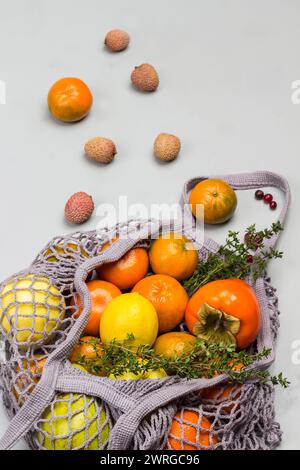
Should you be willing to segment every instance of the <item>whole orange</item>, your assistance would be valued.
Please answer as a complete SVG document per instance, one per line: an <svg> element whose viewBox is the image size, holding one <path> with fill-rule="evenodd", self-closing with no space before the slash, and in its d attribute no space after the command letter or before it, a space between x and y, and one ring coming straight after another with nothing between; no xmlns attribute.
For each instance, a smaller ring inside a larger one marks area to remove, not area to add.
<svg viewBox="0 0 300 470"><path fill-rule="evenodd" d="M80 120L88 114L91 108L93 101L93 97L89 88L82 80L72 77L60 79L53 84L48 93L48 106L51 113L58 120L65 122L75 122Z"/></svg>
<svg viewBox="0 0 300 470"><path fill-rule="evenodd" d="M147 250L143 248L133 248L117 261L99 266L96 270L99 278L105 280L114 284L122 290L126 290L130 289L148 273L149 261ZM105 249L109 246L108 244L101 249Z"/></svg>
<svg viewBox="0 0 300 470"><path fill-rule="evenodd" d="M86 283L90 295L91 301L91 309L89 317L88 322L84 330L85 334L93 336L99 336L99 332L100 322L101 316L106 307L112 299L121 294L121 290L112 283L100 280L94 280ZM79 306L79 310L74 316L78 317L82 313L83 309L81 300L79 295L76 295L76 302L74 297L71 302L72 306L75 304Z"/></svg>
<svg viewBox="0 0 300 470"><path fill-rule="evenodd" d="M137 292L148 299L152 303L156 310L159 322L159 333L165 333L175 328L183 319L186 306L188 301L188 297L186 292L182 285L175 279L170 276L161 274L149 276L139 281L133 288L133 292Z"/></svg>
<svg viewBox="0 0 300 470"><path fill-rule="evenodd" d="M98 358L103 354L102 345L99 338L96 338L92 336L84 336L78 342L73 349L69 358L72 363L80 363L81 359L83 358L92 360ZM88 372L93 373L93 371L87 363L84 366ZM103 369L103 372L97 373L97 375L103 376L107 375Z"/></svg>
<svg viewBox="0 0 300 470"><path fill-rule="evenodd" d="M182 354L188 353L192 348L196 341L196 337L187 333L183 332L170 332L162 335L158 337L154 345L154 349L156 354L161 355L167 358L173 358L182 356Z"/></svg>
<svg viewBox="0 0 300 470"><path fill-rule="evenodd" d="M23 405L28 395L32 392L36 385L39 381L41 377L45 363L48 358L40 358L40 355L36 354L34 358L30 360L24 359L22 362L22 369L18 365L16 369L17 374L18 374L12 390L17 401L21 407Z"/></svg>
<svg viewBox="0 0 300 470"><path fill-rule="evenodd" d="M195 411L190 410L186 410L182 412L177 412L171 426L168 441L168 448L175 450L205 450L210 446L214 446L218 441L215 435L212 431L212 425L206 417ZM203 429L196 430L199 425Z"/></svg>
<svg viewBox="0 0 300 470"><path fill-rule="evenodd" d="M204 213L204 222L208 224L215 224L222 223L231 218L237 207L237 198L235 192L227 182L219 179L206 179L196 185L191 192L189 201L191 206L192 212L194 216L201 218L197 210L197 205L203 205Z"/></svg>
<svg viewBox="0 0 300 470"><path fill-rule="evenodd" d="M70 356L70 360L72 363L76 363L83 357L89 359L93 359L97 357L97 354L101 355L102 350L101 343L99 339L91 336L83 336L75 346L72 351Z"/></svg>
<svg viewBox="0 0 300 470"><path fill-rule="evenodd" d="M149 256L151 267L154 273L159 274L165 274L173 277L178 280L183 280L189 278L196 269L198 261L198 255L193 243L184 236L173 232L166 234L164 234L154 241L150 249Z"/></svg>
<svg viewBox="0 0 300 470"><path fill-rule="evenodd" d="M235 405L235 401L239 398L241 394L240 389L241 389L241 385L234 383L229 381L229 382L207 388L202 391L201 396L203 399L208 400L217 401L219 404L226 400L234 402L222 407L222 411L227 412L225 413L230 413ZM232 370L239 371L245 366L241 363L236 365Z"/></svg>

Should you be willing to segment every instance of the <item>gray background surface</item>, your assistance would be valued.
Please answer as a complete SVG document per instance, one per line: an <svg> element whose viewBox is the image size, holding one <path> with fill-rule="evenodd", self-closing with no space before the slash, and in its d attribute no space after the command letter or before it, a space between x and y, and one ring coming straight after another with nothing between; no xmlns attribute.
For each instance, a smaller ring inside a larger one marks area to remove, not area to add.
<svg viewBox="0 0 300 470"><path fill-rule="evenodd" d="M138 0L0 0L0 79L7 83L7 104L0 106L1 209L0 274L1 279L28 265L40 248L55 235L74 231L63 220L63 204L73 192L82 190L92 194L97 206L106 203L118 204L118 195L127 195L129 203L177 202L182 185L188 177L267 169L288 177L292 190L293 202L280 246L285 252L284 260L271 264L270 271L280 297L281 327L277 350L276 372L283 371L293 383L287 392L278 387L276 394L276 414L284 432L281 449L300 448L299 428L300 406L299 391L300 365L292 362L293 341L300 339L299 284L299 195L300 106L291 103L291 83L300 78L300 2L296 0L163 0L142 1ZM46 104L47 92L52 83L62 76L76 76L86 81L94 94L94 105L90 116L78 124L64 125L54 121L49 115ZM264 228L275 216L267 207L254 201L252 192L240 195L238 211L229 225L210 230L212 236L222 241L228 228L241 229L254 222ZM100 167L87 161L82 153L85 140L98 135L110 137L116 142L118 153L114 163L106 167ZM152 144L156 135L163 131L177 134L182 139L182 150L179 158L170 165L160 165L152 157ZM129 77L133 67L144 62L152 63L159 72L161 84L157 93L146 95L131 88ZM116 27L123 28L131 34L131 44L126 52L115 55L104 50L102 43L106 32ZM0 411L0 436L7 425L7 419L1 406ZM82 229L94 229L100 218L95 215Z"/></svg>

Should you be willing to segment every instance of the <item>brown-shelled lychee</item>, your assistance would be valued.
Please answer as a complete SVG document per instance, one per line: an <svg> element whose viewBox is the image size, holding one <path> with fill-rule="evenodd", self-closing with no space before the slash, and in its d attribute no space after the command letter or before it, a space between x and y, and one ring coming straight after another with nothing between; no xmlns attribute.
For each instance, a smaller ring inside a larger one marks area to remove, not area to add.
<svg viewBox="0 0 300 470"><path fill-rule="evenodd" d="M160 133L156 138L154 144L154 154L156 158L162 161L167 162L174 160L178 156L181 146L180 139L176 136L171 134L165 133Z"/></svg>
<svg viewBox="0 0 300 470"><path fill-rule="evenodd" d="M128 33L122 30L118 29L115 29L109 32L108 32L105 38L104 43L109 50L113 52L118 52L122 51L128 47L130 40Z"/></svg>
<svg viewBox="0 0 300 470"><path fill-rule="evenodd" d="M90 159L99 163L106 164L111 163L115 156L117 152L116 147L113 141L107 138L103 137L96 137L86 142L84 149L85 153L88 157Z"/></svg>
<svg viewBox="0 0 300 470"><path fill-rule="evenodd" d="M153 66L149 64L142 64L134 68L131 75L131 80L134 86L140 90L146 92L151 92L155 91L158 87L159 83L159 78L158 74Z"/></svg>

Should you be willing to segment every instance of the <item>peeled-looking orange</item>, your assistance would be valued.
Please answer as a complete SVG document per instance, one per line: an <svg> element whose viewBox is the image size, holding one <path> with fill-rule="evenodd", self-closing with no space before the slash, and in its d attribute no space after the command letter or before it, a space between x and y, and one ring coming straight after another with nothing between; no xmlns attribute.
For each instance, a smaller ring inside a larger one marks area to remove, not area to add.
<svg viewBox="0 0 300 470"><path fill-rule="evenodd" d="M168 441L168 448L175 450L205 450L214 445L218 442L216 436L212 431L212 425L206 417L195 411L190 410L186 410L182 412L177 412L171 426ZM197 427L203 428L198 430Z"/></svg>
<svg viewBox="0 0 300 470"><path fill-rule="evenodd" d="M188 297L186 292L182 285L174 278L170 276L162 274L149 276L139 281L133 288L133 292L137 292L148 299L152 303L156 310L159 322L159 333L164 333L173 329L183 320L186 306L188 301Z"/></svg>
<svg viewBox="0 0 300 470"><path fill-rule="evenodd" d="M102 314L106 307L112 299L121 294L120 289L113 284L109 282L100 280L94 280L86 283L90 295L91 301L91 309L89 317L88 322L84 330L85 335L98 336L99 338L99 333L100 321ZM75 305L75 304L79 307L79 311L73 316L77 317L82 313L83 309L81 300L79 295L76 295L76 302L73 298L70 304Z"/></svg>
<svg viewBox="0 0 300 470"><path fill-rule="evenodd" d="M51 113L56 119L66 122L73 122L78 121L85 117L90 111L93 101L93 97L89 88L83 81L78 78L73 77L61 78L53 84L48 93L48 106Z"/></svg>
<svg viewBox="0 0 300 470"><path fill-rule="evenodd" d="M184 236L178 233L170 232L172 233L164 234L154 241L150 249L149 256L151 267L154 273L159 274L166 274L178 280L184 280L191 276L197 267L198 259L197 251L193 243Z"/></svg>
<svg viewBox="0 0 300 470"><path fill-rule="evenodd" d="M234 213L237 206L237 198L235 192L227 182L219 179L206 179L196 185L191 192L189 201L190 203L193 215L199 218L202 218L202 212L198 210L199 205L203 205L204 213L204 222L208 224L215 224L222 223L231 218Z"/></svg>

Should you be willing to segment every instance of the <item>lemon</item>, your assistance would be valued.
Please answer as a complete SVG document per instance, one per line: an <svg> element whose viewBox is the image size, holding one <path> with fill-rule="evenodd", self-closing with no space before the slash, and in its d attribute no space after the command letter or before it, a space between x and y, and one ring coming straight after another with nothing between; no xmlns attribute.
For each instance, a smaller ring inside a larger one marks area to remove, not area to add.
<svg viewBox="0 0 300 470"><path fill-rule="evenodd" d="M164 369L160 368L161 369L151 369L148 371L144 373L143 378L146 379L158 379L162 378L167 377L167 374Z"/></svg>
<svg viewBox="0 0 300 470"><path fill-rule="evenodd" d="M136 348L141 345L152 345L156 339L158 331L158 319L156 311L151 302L138 293L126 293L115 298L109 303L101 317L100 326L100 335L102 342L109 342L113 340L122 341L126 340L130 334L135 338L130 343L132 347Z"/></svg>
<svg viewBox="0 0 300 470"><path fill-rule="evenodd" d="M107 377L110 379L117 380L134 380L141 379L144 377L142 373L134 374L133 372L127 371L122 374L117 375L111 374Z"/></svg>
<svg viewBox="0 0 300 470"><path fill-rule="evenodd" d="M160 369L151 369L148 371L143 373L143 372L137 373L139 374L134 374L133 372L127 371L122 374L118 375L110 374L107 378L112 379L127 380L148 379L157 379L167 377L167 373L162 368Z"/></svg>
<svg viewBox="0 0 300 470"><path fill-rule="evenodd" d="M82 449L96 450L103 449L103 445L107 442L110 430L109 426L106 422L106 415L104 409L99 413L94 399L85 395L75 394L57 394L55 403L47 408L42 416L42 420L39 424L40 431L37 432L37 438L40 444L47 450L59 450ZM85 443L89 440L88 444Z"/></svg>
<svg viewBox="0 0 300 470"><path fill-rule="evenodd" d="M44 251L42 255L44 259L48 262L52 263L57 262L61 259L65 258L66 259L73 259L80 253L84 257L88 257L89 255L85 249L76 242L66 244L63 240L62 242L53 245Z"/></svg>
<svg viewBox="0 0 300 470"><path fill-rule="evenodd" d="M0 291L0 325L4 333L7 334L12 332L18 343L35 343L43 339L47 340L58 326L65 315L65 300L58 288L54 285L50 279L43 275L26 274L21 277L13 278L6 282Z"/></svg>
<svg viewBox="0 0 300 470"><path fill-rule="evenodd" d="M126 370L123 374L115 375L111 373L108 377L108 378L113 379L127 380L148 379L157 379L162 378L167 376L167 374L164 369L160 368L161 369L150 369L147 371L142 371L136 374L130 371L131 370ZM141 364L146 364L150 362L145 359L139 358L138 361Z"/></svg>

